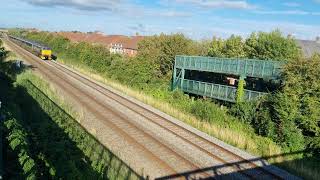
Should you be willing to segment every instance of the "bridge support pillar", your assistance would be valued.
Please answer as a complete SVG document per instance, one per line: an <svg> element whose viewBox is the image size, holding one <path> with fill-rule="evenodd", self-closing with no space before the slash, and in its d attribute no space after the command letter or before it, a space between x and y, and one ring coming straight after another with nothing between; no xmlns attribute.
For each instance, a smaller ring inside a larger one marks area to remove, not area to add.
<svg viewBox="0 0 320 180"><path fill-rule="evenodd" d="M176 67L173 67L173 71L172 80L171 88L172 92L176 87L176 83L177 79L176 75L177 77L177 71Z"/></svg>
<svg viewBox="0 0 320 180"><path fill-rule="evenodd" d="M185 73L185 69L181 69L181 80L180 84L181 90L183 88L183 84Z"/></svg>

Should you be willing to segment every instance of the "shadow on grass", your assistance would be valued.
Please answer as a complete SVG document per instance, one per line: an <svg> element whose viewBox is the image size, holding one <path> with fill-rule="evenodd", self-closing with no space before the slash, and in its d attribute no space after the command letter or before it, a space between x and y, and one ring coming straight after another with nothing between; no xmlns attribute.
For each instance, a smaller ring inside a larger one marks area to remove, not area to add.
<svg viewBox="0 0 320 180"><path fill-rule="evenodd" d="M314 150L305 150L296 152L288 153L266 157L257 158L246 161L241 161L209 167L170 175L162 177L156 178L156 180L183 179L230 179L239 179L239 177L248 177L251 179L297 179L301 179L299 176L303 177L305 179L316 179L319 177L319 173L317 169L320 167L318 164L319 159L311 156L289 161L285 161L281 163L276 163L271 165L267 164L265 160L272 159L279 157L294 156L299 156L302 154L308 154ZM230 173L222 173L221 171L226 168L241 167L249 162L253 162L261 164L262 168L261 167L242 170L236 172ZM263 169L273 172L277 175L272 177L268 176L264 177L260 174L256 172L264 171ZM213 174L212 177L200 178L204 173L208 173ZM296 169L301 166L301 172L293 172L293 166ZM308 165L309 168L315 168L313 169L302 169L305 168L303 164ZM286 168L287 172L274 166L275 165L279 167ZM288 172L295 174L296 175L289 174Z"/></svg>
<svg viewBox="0 0 320 180"><path fill-rule="evenodd" d="M32 146L31 152L33 152L38 160L37 164L40 169L49 169L43 172L44 177L54 176L64 178L80 179L84 177L88 178L91 177L99 177L99 173L92 168L88 159L78 147L76 143L71 140L68 136L52 119L50 115L43 111L36 100L31 97L23 87L18 87L17 91L18 93L18 105L23 113L22 117L22 121L27 129Z"/></svg>

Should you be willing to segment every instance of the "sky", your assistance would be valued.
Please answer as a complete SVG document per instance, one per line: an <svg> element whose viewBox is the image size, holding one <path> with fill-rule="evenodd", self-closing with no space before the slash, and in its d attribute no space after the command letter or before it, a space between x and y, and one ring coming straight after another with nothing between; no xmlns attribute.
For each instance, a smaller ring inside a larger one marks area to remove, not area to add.
<svg viewBox="0 0 320 180"><path fill-rule="evenodd" d="M252 32L262 31L267 32L277 29L281 30L285 36L290 34L299 39L307 39L311 40L320 35L320 0L155 0L151 1L143 0L1 0L0 12L0 27L10 28L14 27L35 28L51 31L72 31L74 30L86 32L99 30L107 34L113 34L134 35L138 33L141 35L151 35L158 34L162 32L167 34L176 33L182 33L193 39L206 39L214 37L226 38L233 34L247 37Z"/></svg>

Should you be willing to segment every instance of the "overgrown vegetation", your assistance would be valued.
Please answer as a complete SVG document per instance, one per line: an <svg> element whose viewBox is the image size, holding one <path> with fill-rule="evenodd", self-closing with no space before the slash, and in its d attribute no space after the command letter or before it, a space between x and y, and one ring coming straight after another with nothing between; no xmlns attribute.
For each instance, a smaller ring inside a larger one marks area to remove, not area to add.
<svg viewBox="0 0 320 180"><path fill-rule="evenodd" d="M265 60L288 61L295 60L301 57L301 52L298 47L293 38L290 37L286 38L283 37L280 31L277 30L272 32L268 33L263 32L253 33L246 39L242 39L242 37L233 35L229 38L225 40L217 38L214 38L209 49L208 55L215 57L227 57L234 58L232 57L244 58L248 58Z"/></svg>
<svg viewBox="0 0 320 180"><path fill-rule="evenodd" d="M284 37L278 30L270 33L252 33L246 40L234 35L226 40L215 38L211 41L196 42L185 37L181 34L165 35L163 34L146 38L140 43L137 57L132 58L111 54L104 47L85 43L73 43L59 35L46 32L12 32L21 36L47 44L56 52L64 63L89 70L106 78L117 81L143 93L151 96L157 101L168 104L168 108L173 107L190 116L172 114L198 128L227 142L256 154L267 157L275 154L288 153L296 154L288 159L308 158L308 162L299 160L299 164L289 163L283 165L304 177L313 178L318 176L316 158L319 154L319 104L320 100L319 77L319 55L307 60L303 59L301 52L293 39L289 37ZM175 56L180 54L189 55L203 55L223 57L255 58L265 60L275 60L288 62L283 71L283 79L286 83L272 94L256 102L233 104L230 109L223 108L209 100L196 99L177 91L172 92L168 90L170 83L172 66ZM275 161L285 161L289 158L283 157ZM193 121L194 115L198 120Z"/></svg>
<svg viewBox="0 0 320 180"><path fill-rule="evenodd" d="M18 71L9 71L14 73L10 76L7 76L1 67L0 72L1 81L0 82L0 99L2 103L1 113L1 117L4 117L4 123L1 128L4 132L6 146L5 151L6 160L5 178L32 179L98 179L138 179L141 178L124 163L97 141L94 137L87 133L77 121L48 97L40 88L46 91L50 91L50 87L39 78L29 72L25 72L12 79ZM7 67L14 68L14 65ZM51 97L55 94L51 92Z"/></svg>

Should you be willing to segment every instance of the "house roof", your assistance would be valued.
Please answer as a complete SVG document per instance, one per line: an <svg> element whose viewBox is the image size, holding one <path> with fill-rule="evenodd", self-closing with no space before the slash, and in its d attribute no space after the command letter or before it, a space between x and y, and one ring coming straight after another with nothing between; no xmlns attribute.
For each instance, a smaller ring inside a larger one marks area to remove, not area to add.
<svg viewBox="0 0 320 180"><path fill-rule="evenodd" d="M308 40L296 40L297 43L299 47L301 47L304 57L308 58L312 56L312 55L316 53L320 54L320 41L318 40L314 41Z"/></svg>
<svg viewBox="0 0 320 180"><path fill-rule="evenodd" d="M138 48L138 43L144 39L144 36L133 36L131 37L125 41L123 43L123 47L127 49L132 49L137 50Z"/></svg>
<svg viewBox="0 0 320 180"><path fill-rule="evenodd" d="M138 43L145 37L143 36L134 36L130 37L122 35L104 35L100 33L90 33L72 32L61 32L57 33L65 37L74 42L87 42L92 43L106 45L104 46L108 47L112 44L122 44L124 48L137 50L138 48Z"/></svg>

